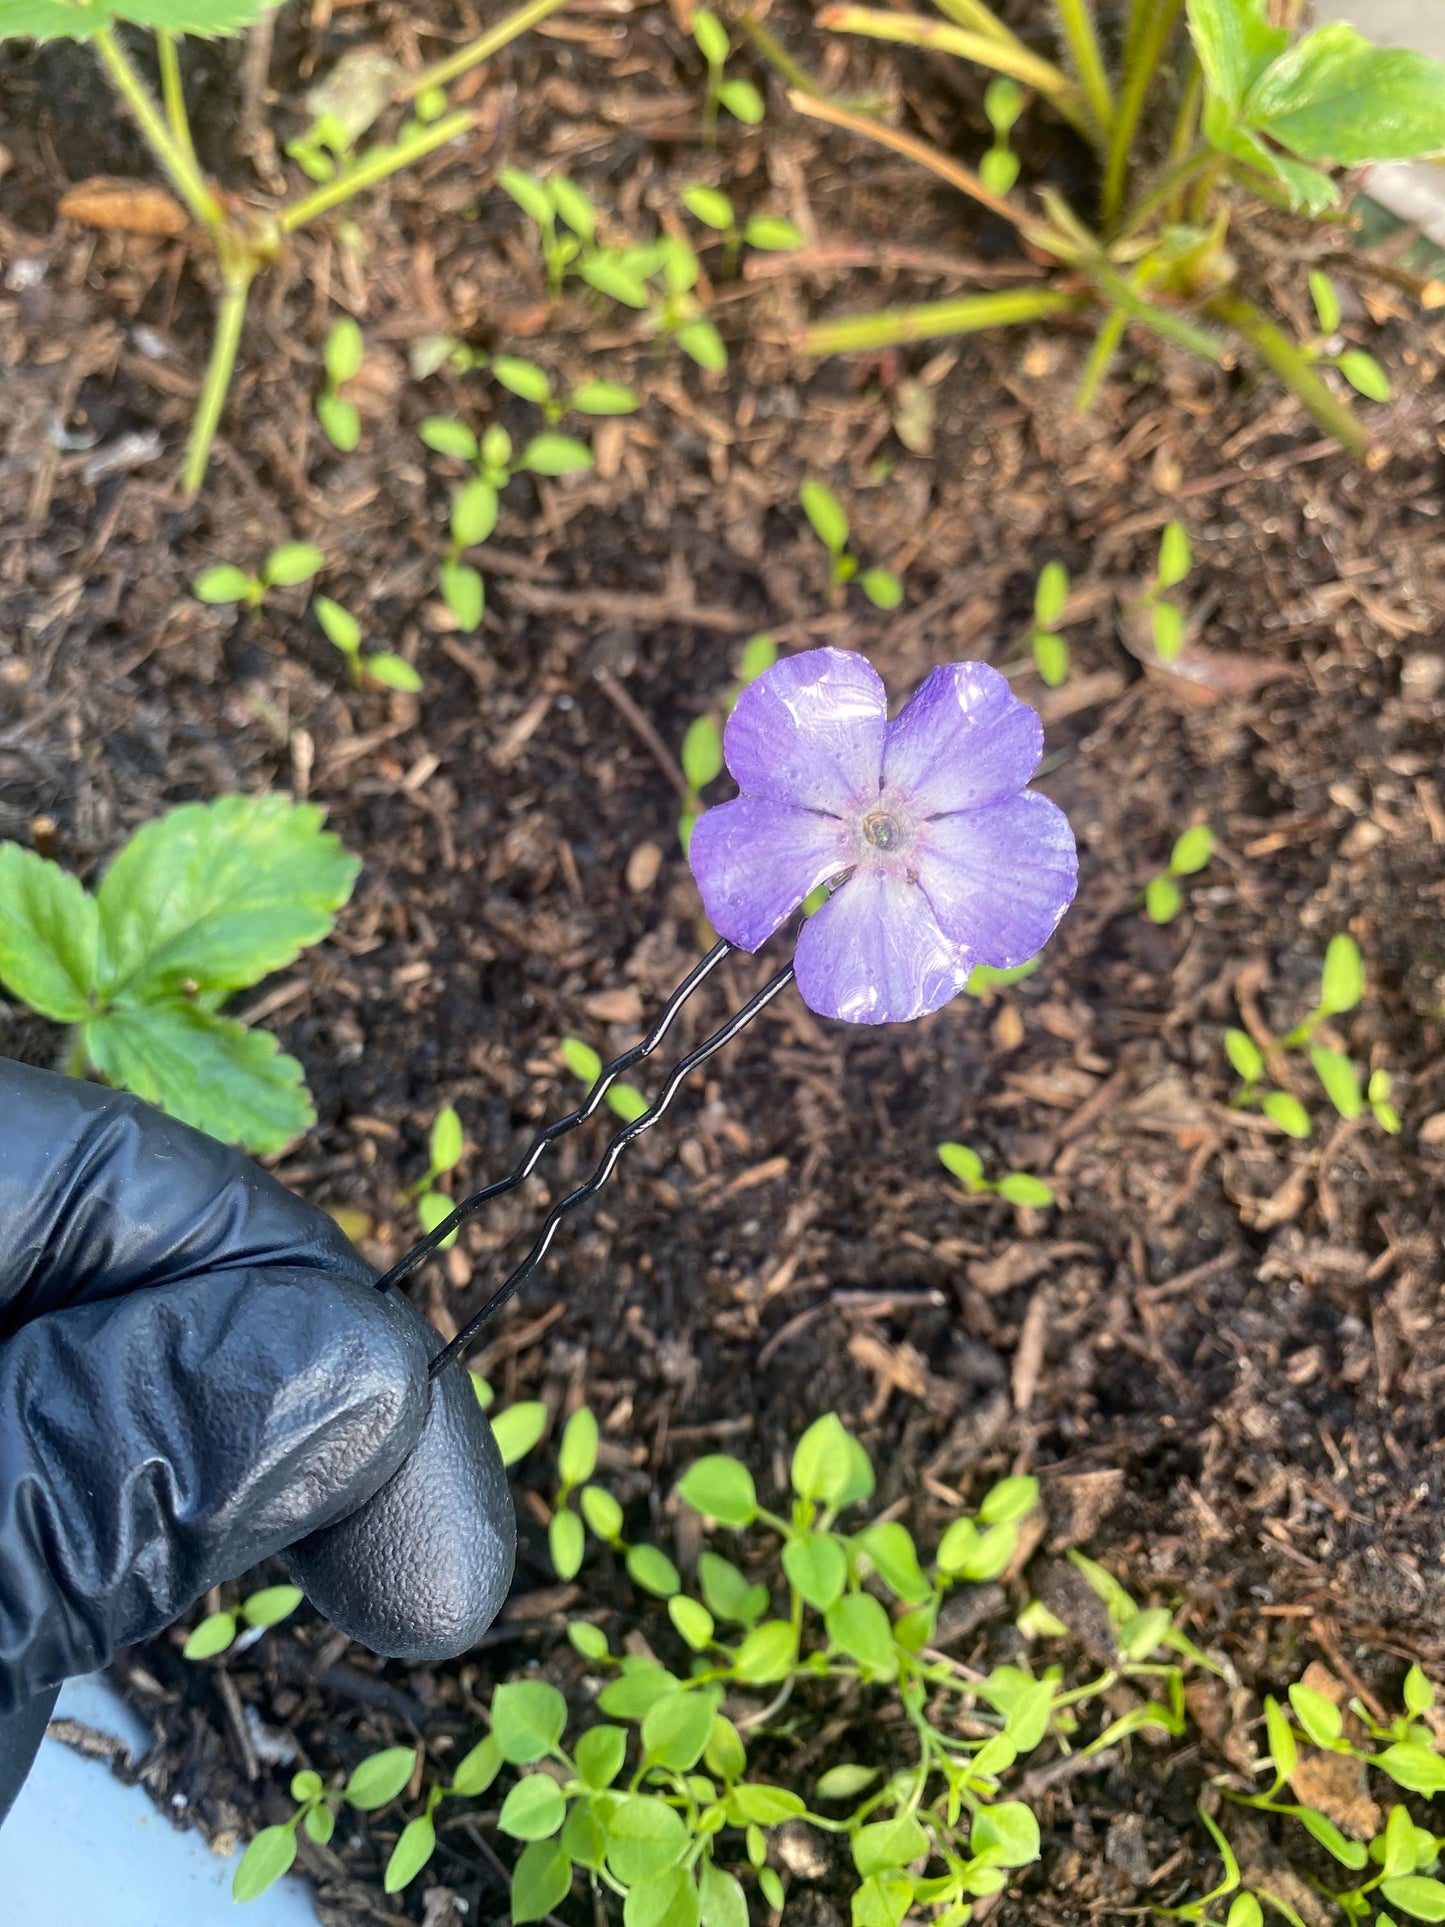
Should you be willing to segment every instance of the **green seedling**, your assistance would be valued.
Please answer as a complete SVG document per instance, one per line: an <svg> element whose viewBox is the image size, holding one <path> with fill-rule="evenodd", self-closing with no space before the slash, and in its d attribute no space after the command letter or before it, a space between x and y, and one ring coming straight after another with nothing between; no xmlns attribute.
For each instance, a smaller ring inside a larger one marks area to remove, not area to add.
<svg viewBox="0 0 1445 1927"><path fill-rule="evenodd" d="M721 714L711 709L693 720L684 735L679 760L687 787L678 824L679 837L685 857L689 851L693 829L702 809L701 793L724 769L723 720L731 712L743 690L774 664L778 655L776 642L770 634L758 633L749 639L739 656L736 680L724 696L720 706Z"/></svg>
<svg viewBox="0 0 1445 1927"><path fill-rule="evenodd" d="M988 105L994 140L976 169L892 123L831 98L754 34L754 45L786 74L794 109L901 153L1012 226L1040 272L1032 284L822 321L804 331L804 348L814 353L879 353L898 346L1001 327L1084 322L1096 331L1077 394L1080 409L1091 406L1127 338L1171 345L1221 367L1241 349L1291 390L1321 429L1373 466L1385 455L1330 369L1371 400L1389 394L1383 370L1362 351L1303 343L1246 294L1276 253L1260 204L1320 222L1343 223L1341 183L1349 169L1445 152L1445 63L1401 49L1374 47L1351 26L1335 20L1310 31L1295 21L1310 10L1252 0L1131 0L1115 32L1101 33L1102 10L1083 0L1050 0L1062 59L1038 52L1039 36L1021 38L988 0L948 0L945 15L833 1L814 17L821 28L963 59L995 76ZM1019 102L999 81L1022 88L1030 109L1057 115L1095 153L1095 180L1069 198L1047 181L1016 195L1017 164L1009 142ZM1321 321L1334 316L1327 296Z"/></svg>
<svg viewBox="0 0 1445 1927"><path fill-rule="evenodd" d="M1143 894L1144 913L1151 922L1161 925L1171 923L1181 910L1183 900L1178 880L1198 873L1208 865L1214 853L1213 833L1207 824L1195 824L1184 832L1174 843L1166 869L1151 879Z"/></svg>
<svg viewBox="0 0 1445 1927"><path fill-rule="evenodd" d="M323 810L278 796L232 797L178 807L141 828L115 856L94 895L59 865L13 843L0 843L0 984L36 1013L71 1028L70 1069L77 1077L88 1070L213 1136L259 1153L279 1152L316 1121L301 1069L270 1034L219 1014L226 998L290 966L302 950L324 940L351 892L361 866L323 826Z"/></svg>
<svg viewBox="0 0 1445 1927"><path fill-rule="evenodd" d="M1040 1209L1052 1206L1056 1202L1052 1189L1037 1177L1021 1172L1010 1172L995 1181L987 1180L984 1175L985 1167L982 1157L969 1146L955 1142L945 1142L936 1147L938 1158L945 1168L970 1195L994 1195L1014 1205Z"/></svg>
<svg viewBox="0 0 1445 1927"><path fill-rule="evenodd" d="M511 393L537 406L549 426L555 425L569 410L596 417L622 416L635 412L640 404L633 389L623 385L596 379L582 383L561 399L554 393L549 375L537 364L518 357L498 355L479 361L488 367L494 379Z"/></svg>
<svg viewBox="0 0 1445 1927"><path fill-rule="evenodd" d="M509 167L498 172L497 183L536 225L548 284L554 297L560 293L566 274L580 270L580 262L596 249L597 212L584 192L565 176L556 173L544 179Z"/></svg>
<svg viewBox="0 0 1445 1927"><path fill-rule="evenodd" d="M570 1036L563 1039L560 1048L563 1062L570 1073L590 1090L603 1071L603 1061L598 1053L582 1039ZM649 1109L649 1101L636 1086L622 1082L612 1084L606 1094L606 1104L626 1123L632 1123Z"/></svg>
<svg viewBox="0 0 1445 1927"><path fill-rule="evenodd" d="M828 552L830 560L830 595L835 604L841 601L845 586L856 578L867 599L882 610L891 611L899 606L903 597L903 584L895 573L876 567L860 571L860 564L849 548L850 527L847 516L835 495L822 483L810 479L802 485L799 500L811 527Z"/></svg>
<svg viewBox="0 0 1445 1927"><path fill-rule="evenodd" d="M1374 1070L1363 1087L1354 1063L1342 1052L1315 1041L1317 1032L1329 1019L1349 1013L1359 1005L1364 991L1364 965L1358 946L1348 934L1339 933L1327 945L1318 999L1303 1022L1271 1044L1281 1051L1306 1053L1327 1097L1341 1117L1352 1120L1369 1111L1384 1132L1398 1135L1402 1123L1391 1101L1392 1079L1384 1069ZM1224 1037L1226 1053L1242 1084L1231 1103L1237 1107L1256 1104L1287 1134L1301 1139L1310 1136L1311 1120L1305 1106L1289 1092L1262 1089L1267 1066L1264 1051L1246 1032L1229 1028Z"/></svg>
<svg viewBox="0 0 1445 1927"><path fill-rule="evenodd" d="M1070 661L1069 646L1058 630L1066 610L1070 589L1069 576L1063 564L1055 560L1047 563L1041 571L1036 586L1034 601L1034 624L1030 637L1030 647L1038 673L1049 688L1060 686L1067 677Z"/></svg>
<svg viewBox="0 0 1445 1927"><path fill-rule="evenodd" d="M525 4L461 48L421 72L408 74L372 49L353 49L311 94L313 124L290 151L314 185L264 212L213 189L198 161L184 94L180 41L187 34L204 40L241 34L269 11L267 0L172 0L158 9L150 0L121 0L119 5L66 4L66 0L11 0L0 23L3 38L86 41L214 259L220 290L209 360L199 393L181 478L185 495L196 496L204 481L241 344L251 289L258 276L286 258L292 234L479 127L489 108L450 109L445 88L565 4L565 0L526 0ZM136 59L130 26L151 37L161 91L158 99ZM411 103L392 138L358 147L374 124Z"/></svg>
<svg viewBox="0 0 1445 1927"><path fill-rule="evenodd" d="M984 103L985 111L994 135L993 143L980 160L979 174L986 188L994 195L1007 195L1017 181L1020 171L1020 160L1011 147L1009 137L1023 110L1024 94L1018 83L1005 75L998 75L990 82L985 92Z"/></svg>
<svg viewBox="0 0 1445 1927"><path fill-rule="evenodd" d="M1169 592L1186 582L1192 566L1192 549L1186 532L1178 521L1170 521L1162 532L1154 579L1136 606L1150 618L1155 649L1160 661L1168 663L1177 659L1183 647L1186 627L1186 612L1182 605L1170 597Z"/></svg>
<svg viewBox="0 0 1445 1927"><path fill-rule="evenodd" d="M192 592L201 601L212 605L239 604L250 610L259 609L271 589L298 586L313 579L325 564L325 558L321 550L312 544L293 542L277 546L268 553L259 572L252 574L233 564L220 564L203 571L193 581Z"/></svg>
<svg viewBox="0 0 1445 1927"><path fill-rule="evenodd" d="M209 1614L198 1623L185 1642L182 1655L191 1661L215 1657L239 1644L238 1650L244 1650L264 1631L276 1625L292 1614L303 1602L304 1595L299 1587L282 1584L261 1589L245 1598L234 1611L219 1611ZM243 1628L250 1632L242 1637Z"/></svg>
<svg viewBox="0 0 1445 1927"><path fill-rule="evenodd" d="M360 417L355 404L339 392L343 386L360 372L364 356L364 341L358 324L350 317L341 317L329 331L323 353L325 384L315 404L317 419L330 442L341 452L350 453L357 447L360 437Z"/></svg>
<svg viewBox="0 0 1445 1927"><path fill-rule="evenodd" d="M696 8L692 16L693 38L707 65L707 88L703 121L704 143L711 148L715 144L719 109L724 109L735 118L748 125L756 125L763 120L765 111L763 98L756 86L745 78L727 76L725 71L731 48L728 31L717 15L705 8Z"/></svg>
<svg viewBox="0 0 1445 1927"><path fill-rule="evenodd" d="M471 466L474 472L454 494L450 512L450 546L440 574L440 592L461 629L470 632L480 626L485 606L485 586L481 572L463 560L467 549L489 540L497 524L500 492L521 472L553 477L588 471L595 463L590 447L574 438L548 429L530 438L517 455L511 437L500 424L491 424L480 437L458 420L433 416L423 421L418 432L425 445L433 451Z"/></svg>
<svg viewBox="0 0 1445 1927"><path fill-rule="evenodd" d="M346 660L351 683L358 689L371 685L410 694L419 693L423 686L421 677L412 664L392 652L362 653L362 636L359 622L344 606L330 598L318 595L313 602L313 611L324 634Z"/></svg>
<svg viewBox="0 0 1445 1927"><path fill-rule="evenodd" d="M1309 288L1322 336L1307 346L1307 351L1314 362L1334 366L1357 392L1369 400L1382 403L1391 399L1392 388L1388 375L1378 361L1365 351L1334 344L1339 336L1342 316L1338 294L1328 276L1318 268L1309 274Z"/></svg>
<svg viewBox="0 0 1445 1927"><path fill-rule="evenodd" d="M453 1199L436 1188L437 1180L449 1174L461 1163L464 1149L464 1132L459 1115L453 1107L447 1105L437 1115L430 1134L428 1168L423 1177L407 1188L403 1195L408 1201L414 1201L418 1220L424 1233L428 1235L449 1217L455 1207ZM455 1245L457 1234L453 1232L441 1242L440 1249L449 1249Z"/></svg>
<svg viewBox="0 0 1445 1927"><path fill-rule="evenodd" d="M804 237L795 224L782 217L764 214L753 215L740 225L731 199L719 189L703 184L695 184L684 189L681 199L686 209L705 226L721 236L724 244L724 267L726 272L732 272L744 243L760 251L775 252L796 251L804 246Z"/></svg>

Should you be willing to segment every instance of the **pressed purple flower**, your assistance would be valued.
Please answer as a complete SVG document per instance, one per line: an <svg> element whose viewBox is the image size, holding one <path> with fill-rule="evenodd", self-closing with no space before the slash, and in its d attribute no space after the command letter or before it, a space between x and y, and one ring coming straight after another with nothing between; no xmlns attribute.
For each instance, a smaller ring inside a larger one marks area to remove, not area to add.
<svg viewBox="0 0 1445 1927"><path fill-rule="evenodd" d="M821 1015L863 1024L905 1021L936 1010L962 990L975 964L1009 968L1032 958L1052 933L1075 894L1077 862L1073 831L1060 808L1026 786L1041 756L1042 724L996 670L975 662L935 669L892 722L881 678L861 656L826 647L781 660L742 693L724 734L725 761L743 793L702 815L693 831L689 857L708 916L720 935L747 952L756 951L822 883L836 886L799 933L795 961L798 988L808 1006Z"/></svg>

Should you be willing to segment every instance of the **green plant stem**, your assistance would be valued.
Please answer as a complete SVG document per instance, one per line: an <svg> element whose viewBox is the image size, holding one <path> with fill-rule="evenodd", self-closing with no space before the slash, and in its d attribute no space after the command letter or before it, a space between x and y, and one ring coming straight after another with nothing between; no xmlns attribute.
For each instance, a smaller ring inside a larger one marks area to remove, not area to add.
<svg viewBox="0 0 1445 1927"><path fill-rule="evenodd" d="M1122 310L1116 308L1106 317L1089 355L1075 398L1075 409L1081 414L1089 411L1092 407L1103 379L1122 341L1128 318Z"/></svg>
<svg viewBox="0 0 1445 1927"><path fill-rule="evenodd" d="M762 59L767 62L787 85L815 99L824 100L837 99L838 104L864 113L881 111L887 104L884 97L876 95L843 98L831 96L812 74L790 55L765 24L750 12L745 12L739 17L738 24Z"/></svg>
<svg viewBox="0 0 1445 1927"><path fill-rule="evenodd" d="M163 30L157 32L157 55L162 87L162 96L167 118L172 134L194 164L197 158L185 104L177 43L174 35Z"/></svg>
<svg viewBox="0 0 1445 1927"><path fill-rule="evenodd" d="M1090 296L1049 289L1028 289L965 297L821 323L806 330L800 340L805 353L822 354L874 350L917 341L1030 322L1077 311L1089 305Z"/></svg>
<svg viewBox="0 0 1445 1927"><path fill-rule="evenodd" d="M1015 33L980 0L939 0L940 10L957 24L1001 43L1021 48L1025 45Z"/></svg>
<svg viewBox="0 0 1445 1927"><path fill-rule="evenodd" d="M1126 55L1118 107L1111 126L1102 187L1102 211L1105 229L1113 229L1123 208L1128 164L1143 107L1163 52L1178 21L1182 0L1137 0L1130 21L1130 50Z"/></svg>
<svg viewBox="0 0 1445 1927"><path fill-rule="evenodd" d="M1092 138L1092 127L1084 95L1061 69L1022 46L1017 47L948 23L913 15L847 4L826 5L815 19L820 28L946 53L975 62L1012 77L1047 98L1067 121L1087 138Z"/></svg>
<svg viewBox="0 0 1445 1927"><path fill-rule="evenodd" d="M226 271L207 367L193 418L182 475L182 490L187 499L196 496L202 487L209 463L210 453L234 369L252 281L261 263L254 257L242 252Z"/></svg>
<svg viewBox="0 0 1445 1927"><path fill-rule="evenodd" d="M398 90L395 99L409 100L430 89L447 86L462 74L486 60L566 4L566 0L528 0L528 2L452 55L426 68L406 81Z"/></svg>
<svg viewBox="0 0 1445 1927"><path fill-rule="evenodd" d="M1205 304L1205 312L1235 329L1267 365L1297 396L1318 425L1340 442L1350 453L1372 465L1376 446L1351 408L1334 394L1315 367L1291 339L1238 292L1224 289Z"/></svg>
<svg viewBox="0 0 1445 1927"><path fill-rule="evenodd" d="M280 211L276 219L282 232L292 232L358 193L385 180L476 125L478 116L470 110L458 110L416 131L406 139L366 154L348 169Z"/></svg>
<svg viewBox="0 0 1445 1927"><path fill-rule="evenodd" d="M1221 345L1216 338L1173 311L1157 306L1146 299L1132 282L1117 272L1103 256L1080 262L1081 270L1093 280L1112 305L1124 311L1128 318L1153 332L1217 365L1222 359Z"/></svg>
<svg viewBox="0 0 1445 1927"><path fill-rule="evenodd" d="M1137 233L1193 183L1199 182L1206 189L1227 167L1226 157L1211 148L1201 148L1174 164L1130 213L1116 240L1125 239Z"/></svg>
<svg viewBox="0 0 1445 1927"><path fill-rule="evenodd" d="M1196 56L1191 56L1186 77L1169 143L1169 160L1176 165L1183 161L1193 147L1198 135L1204 88L1203 70Z"/></svg>
<svg viewBox="0 0 1445 1927"><path fill-rule="evenodd" d="M1088 0L1055 0L1063 33L1096 124L1096 139L1102 147L1108 140L1114 115L1114 104L1095 24Z"/></svg>
<svg viewBox="0 0 1445 1927"><path fill-rule="evenodd" d="M112 84L125 103L161 167L185 203L194 220L217 233L227 224L224 211L202 176L195 159L169 129L146 84L110 29L102 26L92 34L92 42Z"/></svg>

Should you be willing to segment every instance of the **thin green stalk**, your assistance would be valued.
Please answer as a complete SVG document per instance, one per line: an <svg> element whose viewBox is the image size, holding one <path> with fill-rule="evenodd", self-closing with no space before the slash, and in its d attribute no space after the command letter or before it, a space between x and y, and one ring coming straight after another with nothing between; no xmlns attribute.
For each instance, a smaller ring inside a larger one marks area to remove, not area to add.
<svg viewBox="0 0 1445 1927"><path fill-rule="evenodd" d="M1097 136L1101 145L1108 140L1114 114L1114 104L1097 31L1088 0L1055 0L1063 34L1097 126Z"/></svg>
<svg viewBox="0 0 1445 1927"><path fill-rule="evenodd" d="M1294 342L1252 304L1234 290L1225 290L1209 299L1204 311L1235 329L1257 353L1262 361L1293 391L1319 426L1339 441L1349 452L1375 466L1377 446L1349 405L1334 394L1311 361Z"/></svg>
<svg viewBox="0 0 1445 1927"><path fill-rule="evenodd" d="M218 307L210 355L191 428L182 475L182 489L187 499L196 496L202 487L209 463L210 453L234 369L251 285L260 263L244 253L226 271L225 285Z"/></svg>
<svg viewBox="0 0 1445 1927"><path fill-rule="evenodd" d="M477 124L478 114L469 110L459 110L421 128L406 139L370 152L326 183L279 211L276 222L283 232L292 232L358 193L385 180Z"/></svg>
<svg viewBox="0 0 1445 1927"><path fill-rule="evenodd" d="M1080 271L1092 279L1111 304L1123 310L1130 320L1217 365L1222 359L1221 345L1216 338L1176 313L1150 302L1101 255L1083 259L1078 263Z"/></svg>
<svg viewBox="0 0 1445 1927"><path fill-rule="evenodd" d="M816 17L816 24L824 29L948 53L1006 74L1050 100L1061 114L1088 139L1092 129L1084 95L1061 69L1024 47L1016 48L987 36L919 16L845 4L826 5Z"/></svg>
<svg viewBox="0 0 1445 1927"><path fill-rule="evenodd" d="M196 154L185 103L177 43L174 34L160 29L157 33L157 55L162 87L162 96L171 133L192 162L196 162Z"/></svg>
<svg viewBox="0 0 1445 1927"><path fill-rule="evenodd" d="M524 5L455 53L425 69L409 79L399 88L395 97L400 100L409 100L430 89L447 86L462 74L486 60L566 4L566 0L530 0Z"/></svg>
<svg viewBox="0 0 1445 1927"><path fill-rule="evenodd" d="M1128 318L1122 310L1116 308L1106 317L1089 355L1075 398L1075 409L1081 414L1087 413L1092 407L1103 379L1122 341Z"/></svg>
<svg viewBox="0 0 1445 1927"><path fill-rule="evenodd" d="M130 111L153 154L197 222L216 232L225 227L225 213L206 183L195 160L169 129L145 82L109 28L100 27L90 37L112 83Z"/></svg>
<svg viewBox="0 0 1445 1927"><path fill-rule="evenodd" d="M1018 48L1025 46L1021 39L980 0L937 0L941 10L957 24L1001 43Z"/></svg>
<svg viewBox="0 0 1445 1927"><path fill-rule="evenodd" d="M842 98L831 96L812 74L792 57L761 20L749 11L739 15L738 24L757 52L778 74L787 85L815 99L826 100L837 98L840 105L865 113L882 111L888 105L885 97L878 95Z"/></svg>
<svg viewBox="0 0 1445 1927"><path fill-rule="evenodd" d="M1169 144L1169 159L1172 166L1185 160L1197 139L1204 92L1203 69L1196 56L1191 55Z"/></svg>
<svg viewBox="0 0 1445 1927"><path fill-rule="evenodd" d="M1130 22L1132 54L1126 53L1118 108L1111 126L1102 187L1102 213L1106 229L1113 229L1123 208L1128 164L1140 117L1163 52L1178 20L1183 0L1146 0L1143 23L1136 35L1133 31L1139 8Z"/></svg>
<svg viewBox="0 0 1445 1927"><path fill-rule="evenodd" d="M1201 148L1173 165L1131 212L1115 240L1121 241L1135 235L1182 193L1184 189L1203 177L1205 190L1227 165L1226 157L1211 148Z"/></svg>
<svg viewBox="0 0 1445 1927"><path fill-rule="evenodd" d="M964 297L820 323L806 330L800 340L805 353L822 354L876 350L906 343L1031 322L1077 311L1090 303L1087 295L1047 289L1027 289Z"/></svg>

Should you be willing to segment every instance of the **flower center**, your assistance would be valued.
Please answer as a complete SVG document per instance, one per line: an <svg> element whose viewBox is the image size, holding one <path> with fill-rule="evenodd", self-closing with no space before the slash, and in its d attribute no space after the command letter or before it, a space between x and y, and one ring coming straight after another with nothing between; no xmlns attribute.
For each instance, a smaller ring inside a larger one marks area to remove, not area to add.
<svg viewBox="0 0 1445 1927"><path fill-rule="evenodd" d="M865 840L881 851L889 852L898 849L904 841L904 830L895 818L884 810L876 810L864 817L859 827Z"/></svg>

